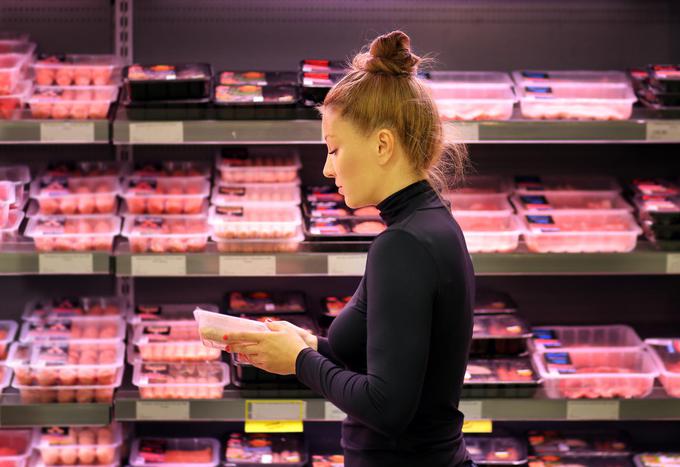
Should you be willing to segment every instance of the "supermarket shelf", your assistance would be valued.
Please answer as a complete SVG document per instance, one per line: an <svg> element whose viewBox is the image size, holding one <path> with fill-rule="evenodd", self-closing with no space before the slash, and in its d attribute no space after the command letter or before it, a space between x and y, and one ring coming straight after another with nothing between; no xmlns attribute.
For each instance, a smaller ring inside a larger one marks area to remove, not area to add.
<svg viewBox="0 0 680 467"><path fill-rule="evenodd" d="M29 119L0 120L0 143L7 144L108 144L110 140L110 120L35 120Z"/></svg>
<svg viewBox="0 0 680 467"><path fill-rule="evenodd" d="M22 404L17 393L2 395L2 402L0 406L0 426L4 427L23 426L77 425L104 425L111 422L111 405L100 403L48 404Z"/></svg>
<svg viewBox="0 0 680 467"><path fill-rule="evenodd" d="M111 274L111 255L106 252L84 252L40 253L35 250L32 243L3 244L0 253L0 275L67 274Z"/></svg>

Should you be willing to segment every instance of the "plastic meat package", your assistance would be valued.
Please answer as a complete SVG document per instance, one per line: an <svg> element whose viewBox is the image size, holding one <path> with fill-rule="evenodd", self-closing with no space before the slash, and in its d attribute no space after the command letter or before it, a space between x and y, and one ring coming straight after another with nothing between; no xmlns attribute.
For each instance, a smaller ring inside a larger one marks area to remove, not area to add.
<svg viewBox="0 0 680 467"><path fill-rule="evenodd" d="M15 187L15 202L10 208L18 208L23 209L23 205L25 198L25 189L31 180L30 168L26 165L18 165L10 165L0 166L0 180L8 181L13 183Z"/></svg>
<svg viewBox="0 0 680 467"><path fill-rule="evenodd" d="M18 209L11 209L8 214L8 218L7 222L4 227L0 228L0 245L5 242L16 242L19 237L19 228L24 218L24 212Z"/></svg>
<svg viewBox="0 0 680 467"><path fill-rule="evenodd" d="M225 386L229 384L229 373L227 365L222 362L135 362L133 372L133 384L139 387L141 399L221 399Z"/></svg>
<svg viewBox="0 0 680 467"><path fill-rule="evenodd" d="M641 348L644 344L632 327L625 325L593 325L591 326L544 326L533 328L533 345L537 350L592 348L597 347L604 348L620 347Z"/></svg>
<svg viewBox="0 0 680 467"><path fill-rule="evenodd" d="M209 223L213 226L213 236L220 239L286 238L295 237L301 222L300 208L296 206L282 207L258 207L251 206L211 206Z"/></svg>
<svg viewBox="0 0 680 467"><path fill-rule="evenodd" d="M86 341L74 342L39 342L31 344L14 343L10 348L7 363L9 367L13 368L16 380L21 384L27 386L76 386L109 385L114 383L119 373L123 371L124 353L124 344L120 342L100 342L96 340Z"/></svg>
<svg viewBox="0 0 680 467"><path fill-rule="evenodd" d="M470 436L465 436L465 443L470 456L475 463L479 465L501 465L505 466L514 465L525 465L527 461L527 450L525 442L522 440L510 437Z"/></svg>
<svg viewBox="0 0 680 467"><path fill-rule="evenodd" d="M633 465L628 457L564 457L555 455L553 456L546 456L530 457L528 467L632 467ZM668 465L663 466L668 467Z"/></svg>
<svg viewBox="0 0 680 467"><path fill-rule="evenodd" d="M39 214L44 215L69 215L114 214L117 206L116 198L120 193L120 187L117 177L113 176L95 177L57 177L49 176L37 179L31 186L31 198L36 199L39 205Z"/></svg>
<svg viewBox="0 0 680 467"><path fill-rule="evenodd" d="M131 467L185 467L189 465L197 467L216 467L220 461L220 444L218 440L211 438L137 438L132 442L129 462Z"/></svg>
<svg viewBox="0 0 680 467"><path fill-rule="evenodd" d="M54 178L58 179L67 178L86 178L91 177L95 178L104 177L108 178L113 177L118 178L126 166L122 163L113 161L59 161L57 162L49 162L47 166L41 173L39 178Z"/></svg>
<svg viewBox="0 0 680 467"><path fill-rule="evenodd" d="M226 346L224 335L229 332L269 332L269 329L262 323L248 319L231 316L197 308L194 312L194 316L198 324L200 337L204 346L220 350L224 350Z"/></svg>
<svg viewBox="0 0 680 467"><path fill-rule="evenodd" d="M512 72L512 77L515 83L519 85L529 84L530 85L542 85L558 83L566 84L573 83L607 86L611 85L616 86L629 83L628 78L625 72L616 70L607 70L603 71L597 70L520 70Z"/></svg>
<svg viewBox="0 0 680 467"><path fill-rule="evenodd" d="M10 385L10 381L12 378L12 370L5 366L3 361L0 365L0 392L1 392Z"/></svg>
<svg viewBox="0 0 680 467"><path fill-rule="evenodd" d="M332 317L336 317L344 308L349 302L352 298L352 296L346 296L342 297L334 296L327 296L322 301L322 312L327 316Z"/></svg>
<svg viewBox="0 0 680 467"><path fill-rule="evenodd" d="M513 107L515 100L514 92L509 85L487 84L477 83L473 85L462 83L436 82L427 81L425 83L430 89L431 94L435 101L440 117L444 120L456 121L461 120L470 121L493 120L507 120L512 117Z"/></svg>
<svg viewBox="0 0 680 467"><path fill-rule="evenodd" d="M244 467L253 467L261 465L288 466L297 466L301 467L307 464L307 458L306 449L302 438L294 434L250 434L232 433L227 441L226 454L226 463Z"/></svg>
<svg viewBox="0 0 680 467"><path fill-rule="evenodd" d="M122 298L116 297L58 297L56 298L36 300L28 302L22 315L24 321L36 322L58 318L87 317L91 317L95 318L105 316L110 316L125 317L125 310Z"/></svg>
<svg viewBox="0 0 680 467"><path fill-rule="evenodd" d="M620 195L607 192L600 193L583 191L585 192L554 192L534 194L528 194L516 195L511 198L512 203L517 209L519 213L530 212L540 212L549 210L590 211L605 211L632 212L633 208L627 203L623 199Z"/></svg>
<svg viewBox="0 0 680 467"><path fill-rule="evenodd" d="M118 86L75 86L71 87L51 86L37 87L27 101L33 118L40 119L106 119L112 102L116 101L118 94Z"/></svg>
<svg viewBox="0 0 680 467"><path fill-rule="evenodd" d="M194 321L194 311L197 307L215 313L219 313L219 306L212 304L176 304L174 303L166 304L142 303L135 306L128 321L132 324L136 324L146 322L169 321Z"/></svg>
<svg viewBox="0 0 680 467"><path fill-rule="evenodd" d="M491 194L503 194L507 196L512 192L512 185L506 177L493 175L472 175L465 178L464 185L444 192L443 194L446 198L452 194L480 195Z"/></svg>
<svg viewBox="0 0 680 467"><path fill-rule="evenodd" d="M518 194L546 194L546 192L559 192L564 195L564 192L575 193L584 195L587 192L601 192L599 194L607 193L613 196L617 194L621 191L621 187L613 177L605 176L556 176L547 175L543 176L531 175L519 175L514 178L515 188Z"/></svg>
<svg viewBox="0 0 680 467"><path fill-rule="evenodd" d="M112 403L115 389L121 385L123 374L121 370L112 384L108 385L86 385L64 386L34 386L21 384L17 378L13 382L11 386L19 390L20 394L21 402L26 404L41 403Z"/></svg>
<svg viewBox="0 0 680 467"><path fill-rule="evenodd" d="M313 455L311 467L344 467L344 454L333 454L331 455Z"/></svg>
<svg viewBox="0 0 680 467"><path fill-rule="evenodd" d="M518 355L526 351L528 346L528 342L532 335L525 323L514 314L500 314L498 315L475 315L474 320L472 342L470 352L471 355Z"/></svg>
<svg viewBox="0 0 680 467"><path fill-rule="evenodd" d="M537 455L558 455L564 457L578 457L582 456L593 457L616 457L627 456L631 454L631 447L622 434L614 435L610 433L600 432L601 433L572 431L564 432L554 431L529 431L527 438L533 453Z"/></svg>
<svg viewBox="0 0 680 467"><path fill-rule="evenodd" d="M597 348L559 351L537 352L533 354L534 362L542 378L546 394L551 398L587 399L604 398L643 398L651 393L655 378L659 373L656 363L651 354L643 349L619 348L602 349Z"/></svg>
<svg viewBox="0 0 680 467"><path fill-rule="evenodd" d="M658 453L645 453L639 454L634 457L635 467L675 467L680 466L680 452L675 453L667 452L660 452Z"/></svg>
<svg viewBox="0 0 680 467"><path fill-rule="evenodd" d="M303 207L306 217L311 218L332 218L344 220L351 219L359 221L367 219L371 219L380 220L380 211L374 206L367 206L355 209L350 208L342 201L327 201L309 202L304 203Z"/></svg>
<svg viewBox="0 0 680 467"><path fill-rule="evenodd" d="M463 396L467 398L482 397L506 397L510 398L519 397L532 397L539 387L540 379L533 367L529 358L523 357L503 357L501 358L485 359L471 358L466 369L463 390Z"/></svg>
<svg viewBox="0 0 680 467"><path fill-rule="evenodd" d="M256 238L248 239L226 239L213 236L212 238L216 243L217 250L221 253L265 253L292 252L298 251L300 244L305 238L299 227L293 237L281 239L260 239Z"/></svg>
<svg viewBox="0 0 680 467"><path fill-rule="evenodd" d="M572 212L548 211L541 214L527 214L521 217L525 227L524 237L528 248L531 252L544 253L552 252L559 253L631 252L635 248L638 236L643 232L630 213L599 211L591 212Z"/></svg>
<svg viewBox="0 0 680 467"><path fill-rule="evenodd" d="M250 204L257 205L282 206L300 205L300 192L298 181L289 183L275 183L267 184L263 183L257 184L218 184L213 189L211 203L218 206L237 205L241 206Z"/></svg>
<svg viewBox="0 0 680 467"><path fill-rule="evenodd" d="M340 219L331 217L309 218L306 224L306 236L313 239L324 240L322 239L336 240L347 239L347 240L364 238L369 237L374 237L379 234L387 228L386 224L380 219L364 219L355 217L351 218Z"/></svg>
<svg viewBox="0 0 680 467"><path fill-rule="evenodd" d="M47 341L62 340L72 342L82 340L99 339L103 341L111 341L122 340L125 336L125 324L123 320L114 316L105 316L96 318L78 317L49 319L36 322L25 322L21 327L19 342L28 343L39 341Z"/></svg>
<svg viewBox="0 0 680 467"><path fill-rule="evenodd" d="M218 74L216 83L222 85L244 85L267 86L279 86L296 85L298 81L298 76L296 72L260 71L223 71Z"/></svg>
<svg viewBox="0 0 680 467"><path fill-rule="evenodd" d="M233 315L248 314L272 314L303 313L306 311L305 298L303 292L266 292L262 291L250 292L235 292L228 293L228 313Z"/></svg>
<svg viewBox="0 0 680 467"><path fill-rule="evenodd" d="M242 85L219 85L215 87L215 104L228 106L235 105L287 105L291 106L296 104L298 100L298 89L294 86L262 86L250 84Z"/></svg>
<svg viewBox="0 0 680 467"><path fill-rule="evenodd" d="M640 220L645 221L649 221L656 225L671 226L680 225L680 196L665 196L646 195L642 196L637 196L634 201L637 209Z"/></svg>
<svg viewBox="0 0 680 467"><path fill-rule="evenodd" d="M508 201L507 196L503 194L462 194L448 193L443 196L451 203L451 208L454 214L462 211L485 212L489 212L497 214L503 213L509 215L514 213L512 205Z"/></svg>
<svg viewBox="0 0 680 467"><path fill-rule="evenodd" d="M515 313L517 310L517 306L512 298L505 293L477 288L476 293L474 311L475 314L488 314L511 313Z"/></svg>
<svg viewBox="0 0 680 467"><path fill-rule="evenodd" d="M104 465L117 463L120 458L119 449L123 441L121 425L115 423L108 426L98 427L65 427L59 426L35 428L35 449L40 453L40 458L44 465Z"/></svg>
<svg viewBox="0 0 680 467"><path fill-rule="evenodd" d="M8 320L0 321L0 361L4 361L6 357L7 347L14 339L17 332L18 326L15 321Z"/></svg>
<svg viewBox="0 0 680 467"><path fill-rule="evenodd" d="M453 216L463 231L469 252L473 253L512 252L518 247L520 234L524 231L515 215L503 213L494 213L487 211L476 212L472 211L456 211Z"/></svg>
<svg viewBox="0 0 680 467"><path fill-rule="evenodd" d="M33 436L31 430L23 429L2 429L0 432L0 466L5 467L27 467L32 450Z"/></svg>
<svg viewBox="0 0 680 467"><path fill-rule="evenodd" d="M651 339L646 339L645 342L650 348L657 363L660 373L659 378L666 391L670 396L680 398L680 339L666 339L655 338Z"/></svg>
<svg viewBox="0 0 680 467"><path fill-rule="evenodd" d="M170 161L152 162L136 162L128 175L132 178L184 178L199 177L208 179L211 175L211 165L207 163L194 161L180 161L168 160Z"/></svg>
<svg viewBox="0 0 680 467"><path fill-rule="evenodd" d="M195 321L158 321L151 323L143 323L135 326L131 342L138 350L142 361L149 362L201 361L218 360L221 355L221 350L204 346L200 339L198 326Z"/></svg>
<svg viewBox="0 0 680 467"><path fill-rule="evenodd" d="M216 166L223 182L230 183L288 183L295 182L298 178L298 171L301 167L300 158L296 155L271 156L259 155L250 155L245 151L230 149L224 149L218 159Z"/></svg>
<svg viewBox="0 0 680 467"><path fill-rule="evenodd" d="M7 53L5 54L0 54L0 95L8 95L13 93L22 79L25 66L30 58L23 54L15 53Z"/></svg>
<svg viewBox="0 0 680 467"><path fill-rule="evenodd" d="M663 92L670 93L680 93L680 65L660 64L650 65L648 68L649 72L650 84L655 88Z"/></svg>
<svg viewBox="0 0 680 467"><path fill-rule="evenodd" d="M202 178L135 178L126 179L122 196L125 200L130 214L199 214L205 200L209 196L210 183Z"/></svg>
<svg viewBox="0 0 680 467"><path fill-rule="evenodd" d="M634 179L630 184L630 188L636 195L645 197L650 196L673 196L680 195L680 185L671 180L659 178L645 178L641 179Z"/></svg>
<svg viewBox="0 0 680 467"><path fill-rule="evenodd" d="M123 74L128 99L133 102L193 100L209 99L211 95L212 81L212 67L208 64L199 63L195 64L169 64L147 65L134 64L125 68Z"/></svg>
<svg viewBox="0 0 680 467"><path fill-rule="evenodd" d="M41 86L57 85L62 86L72 86L105 85L114 84L113 79L114 70L121 65L120 59L114 55L88 55L69 54L65 55L43 55L32 65L36 83Z"/></svg>
<svg viewBox="0 0 680 467"><path fill-rule="evenodd" d="M31 97L33 90L33 85L31 81L24 80L19 82L16 88L11 93L4 95L0 95L0 119L11 119L14 115L16 111L23 108L24 104Z"/></svg>
<svg viewBox="0 0 680 467"><path fill-rule="evenodd" d="M57 216L35 217L30 219L25 230L25 235L34 239L36 249L40 252L63 251L112 251L114 238L120 231L120 218L115 216L92 215L94 216Z"/></svg>
<svg viewBox="0 0 680 467"><path fill-rule="evenodd" d="M131 251L135 253L160 253L173 252L177 253L194 252L200 252L205 250L211 230L206 217L180 216L163 216L137 215L126 218L122 233L129 240Z"/></svg>
<svg viewBox="0 0 680 467"><path fill-rule="evenodd" d="M10 208L15 202L15 197L16 193L14 183L7 181L0 181L0 226L4 226L8 223L8 219Z"/></svg>

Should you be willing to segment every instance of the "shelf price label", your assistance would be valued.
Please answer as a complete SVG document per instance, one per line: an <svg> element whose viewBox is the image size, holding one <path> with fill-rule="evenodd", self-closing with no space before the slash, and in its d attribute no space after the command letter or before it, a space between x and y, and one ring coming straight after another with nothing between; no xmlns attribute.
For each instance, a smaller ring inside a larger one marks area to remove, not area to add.
<svg viewBox="0 0 680 467"><path fill-rule="evenodd" d="M567 420L619 420L620 405L618 400L590 400L586 401L578 400L567 401L567 411L566 416Z"/></svg>
<svg viewBox="0 0 680 467"><path fill-rule="evenodd" d="M179 421L190 420L190 401L136 401L136 420L150 420Z"/></svg>
<svg viewBox="0 0 680 467"><path fill-rule="evenodd" d="M463 433L493 433L493 424L491 420L465 420L462 429Z"/></svg>
<svg viewBox="0 0 680 467"><path fill-rule="evenodd" d="M453 143L472 141L479 141L479 124L474 122L458 123L454 123L448 122L443 125L443 132L445 141Z"/></svg>
<svg viewBox="0 0 680 467"><path fill-rule="evenodd" d="M651 120L646 122L646 137L647 141L657 141L676 142L680 141L680 120Z"/></svg>
<svg viewBox="0 0 680 467"><path fill-rule="evenodd" d="M182 255L135 255L131 257L131 276L154 276L158 277L169 276L185 276L187 273L186 260L186 256Z"/></svg>
<svg viewBox="0 0 680 467"><path fill-rule="evenodd" d="M303 421L306 415L306 402L298 400L245 400L245 433L282 433L303 432Z"/></svg>
<svg viewBox="0 0 680 467"><path fill-rule="evenodd" d="M231 256L220 256L219 263L219 274L222 276L272 276L276 275L276 257L269 255L233 255Z"/></svg>
<svg viewBox="0 0 680 467"><path fill-rule="evenodd" d="M184 131L183 122L138 122L129 124L129 139L130 143L153 144L175 144L184 142Z"/></svg>
<svg viewBox="0 0 680 467"><path fill-rule="evenodd" d="M367 260L367 254L332 254L328 256L328 275L349 276L360 276L364 274Z"/></svg>
<svg viewBox="0 0 680 467"><path fill-rule="evenodd" d="M458 409L465 415L465 419L472 420L479 420L483 418L482 415L483 402L474 400L460 400Z"/></svg>
<svg viewBox="0 0 680 467"><path fill-rule="evenodd" d="M38 259L39 265L38 269L40 274L92 274L94 270L93 255L85 253L44 253L39 255Z"/></svg>
<svg viewBox="0 0 680 467"><path fill-rule="evenodd" d="M667 254L666 273L669 274L680 274L680 254L674 253Z"/></svg>
<svg viewBox="0 0 680 467"><path fill-rule="evenodd" d="M95 127L94 122L66 121L62 122L44 122L40 124L40 138L41 142L50 142L93 143L95 140Z"/></svg>
<svg viewBox="0 0 680 467"><path fill-rule="evenodd" d="M324 406L324 419L332 421L341 421L346 418L346 414L341 410L333 404L331 402L325 401Z"/></svg>

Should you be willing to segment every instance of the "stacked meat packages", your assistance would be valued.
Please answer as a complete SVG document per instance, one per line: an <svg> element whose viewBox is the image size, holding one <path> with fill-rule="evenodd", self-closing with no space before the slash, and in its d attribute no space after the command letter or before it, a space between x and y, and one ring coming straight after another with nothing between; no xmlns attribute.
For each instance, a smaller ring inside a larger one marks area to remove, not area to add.
<svg viewBox="0 0 680 467"><path fill-rule="evenodd" d="M217 439L209 438L161 438L144 437L133 440L129 460L130 467L190 466L199 467L215 467L220 465L220 444Z"/></svg>
<svg viewBox="0 0 680 467"><path fill-rule="evenodd" d="M657 64L653 65L649 65L645 68L634 69L630 70L630 75L636 92L642 103L648 107L663 112L669 111L674 112L680 109L680 65Z"/></svg>
<svg viewBox="0 0 680 467"><path fill-rule="evenodd" d="M310 106L315 106L322 103L330 90L347 72L346 63L337 60L315 59L305 59L300 62L299 77L299 83L301 91L301 95L303 103Z"/></svg>
<svg viewBox="0 0 680 467"><path fill-rule="evenodd" d="M659 248L665 250L680 250L680 185L669 180L655 179L639 179L633 181L631 185L639 221L647 238Z"/></svg>
<svg viewBox="0 0 680 467"><path fill-rule="evenodd" d="M307 465L307 452L302 437L294 434L254 434L232 433L227 441L226 452L226 466L241 467L256 467L263 464L277 466L302 467Z"/></svg>
<svg viewBox="0 0 680 467"><path fill-rule="evenodd" d="M120 465L121 454L124 449L123 429L119 424L114 423L108 426L92 427L48 427L36 428L34 432L34 447L37 454L33 465L37 467L59 465L90 466L95 465L106 467L116 467Z"/></svg>
<svg viewBox="0 0 680 467"><path fill-rule="evenodd" d="M30 195L36 201L29 209L30 218L25 230L25 235L34 239L37 250L42 252L61 251L112 251L115 236L120 232L120 218L116 215L118 211L118 197L120 193L120 182L121 164L108 162L51 163L32 183Z"/></svg>
<svg viewBox="0 0 680 467"><path fill-rule="evenodd" d="M527 435L530 450L529 467L564 467L568 466L617 467L632 467L633 463L631 458L632 450L627 436L623 433L614 433L579 431L560 432L556 431L530 431Z"/></svg>
<svg viewBox="0 0 680 467"><path fill-rule="evenodd" d="M198 326L191 313L195 309L195 305L174 305L170 304L154 305L147 304L137 306L131 318L132 332L128 352L128 361L133 367L133 384L139 387L141 399L221 399L224 388L229 382L229 375L227 365L221 362L221 350L204 346L199 335ZM217 312L217 307L213 305L203 304L201 308Z"/></svg>
<svg viewBox="0 0 680 467"><path fill-rule="evenodd" d="M22 165L14 165L10 166L0 166L0 245L7 242L16 242L19 237L19 230L25 215L24 210L26 203L26 198L25 193L27 184L31 181L29 167Z"/></svg>
<svg viewBox="0 0 680 467"><path fill-rule="evenodd" d="M34 59L36 44L28 41L28 35L18 34L0 33L0 119L9 119L17 117L24 104L29 98L33 91L33 85L28 76L31 63Z"/></svg>
<svg viewBox="0 0 680 467"><path fill-rule="evenodd" d="M79 299L49 299L27 304L19 337L19 342L11 345L6 364L13 369L15 376L12 386L20 391L22 403L89 403L93 402L112 403L114 391L121 383L123 377L125 324L124 319L125 310L120 300L115 298L95 297Z"/></svg>
<svg viewBox="0 0 680 467"><path fill-rule="evenodd" d="M217 171L210 212L210 222L213 228L212 238L217 244L217 249L221 252L285 252L296 251L303 237L301 230L300 195L298 172L301 166L299 156L288 151L278 154L271 149L266 153L250 153L245 150L227 148L222 150L217 162Z"/></svg>

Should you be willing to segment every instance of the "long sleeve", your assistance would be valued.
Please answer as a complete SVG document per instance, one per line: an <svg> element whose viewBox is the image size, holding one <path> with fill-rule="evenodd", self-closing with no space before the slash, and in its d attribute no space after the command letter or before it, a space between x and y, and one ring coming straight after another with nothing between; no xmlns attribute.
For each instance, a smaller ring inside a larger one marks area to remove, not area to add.
<svg viewBox="0 0 680 467"><path fill-rule="evenodd" d="M317 336L317 349L318 353L337 364L339 363L333 354L329 343L327 338L319 336Z"/></svg>
<svg viewBox="0 0 680 467"><path fill-rule="evenodd" d="M428 360L433 306L437 284L436 266L431 255L414 235L402 230L389 230L377 237L369 252L365 277L367 289L367 367L366 375L341 368L321 353L306 348L299 354L296 363L296 373L300 380L353 418L379 432L393 436L404 432L417 410Z"/></svg>

